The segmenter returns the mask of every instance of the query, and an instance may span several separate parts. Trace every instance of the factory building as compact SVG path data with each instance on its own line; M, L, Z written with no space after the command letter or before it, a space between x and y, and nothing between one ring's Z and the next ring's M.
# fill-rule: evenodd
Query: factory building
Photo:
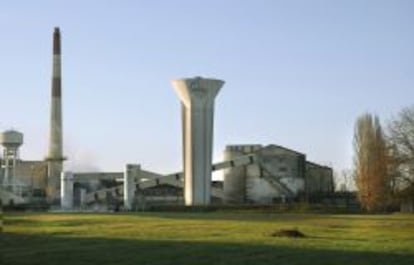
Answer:
M225 147L223 160L211 166L211 171L223 170L223 181L214 180L209 183L211 193L210 198L211 204L221 204L232 205L253 204L266 205L275 203L306 200L314 194L324 194L333 192L333 176L331 168L308 161L305 154L277 145L232 145ZM121 172L102 175L105 173L82 173L74 174L76 180L106 179L108 186L95 189L88 188L84 199L79 205L92 205L98 202L111 202L128 201L127 205L129 209L140 209L155 205L185 205L184 173L176 173L168 175L162 175L139 168L128 182L128 177ZM109 181L116 178L119 182ZM83 188L88 183L84 181ZM129 193L126 197L125 192Z
M333 192L333 174L331 168L308 161L305 154L277 145L262 146L258 145L230 145L225 148L223 155L223 161L212 165L212 171L223 170L223 181L211 181L211 204L268 204L299 200L304 200L313 194L324 194ZM103 209L113 209L129 200L128 209L139 209L154 205L184 205L184 196L183 173L175 173L166 176L142 169L139 169L132 177L128 187L124 185L125 172L95 172L73 173L70 189L72 193L69 198L69 205L79 208L92 208L98 205ZM25 200L20 202L16 197L8 197L8 199L2 199L6 204L12 199L16 203L27 203L45 198L47 187L47 161L27 161L17 158L12 179L15 184L14 193ZM0 181L5 184L5 159L1 159ZM126 197L125 190L132 187ZM9 192L13 190L9 186Z
M254 154L259 158L257 163L236 167L226 169L224 173L223 196L224 203L233 204L255 203L260 204L267 204L280 201L304 199L312 193L319 192L333 192L333 173L331 168L307 161L305 154L277 145L270 145L263 147L260 145L228 145L224 152L224 160L230 160L239 157Z
M23 143L23 134L14 130L8 130L0 134L0 143L3 149L2 156L0 159L0 174L1 194L0 192L2 202L9 204L17 203L27 203L31 201L44 199L47 188L47 162L43 161L30 161L21 159L19 150Z
M306 193L310 196L317 194L331 193L334 189L333 173L333 169L330 167L321 165L308 161L306 163L306 178L305 182L308 184L304 187L306 188Z
M47 186L47 170L48 172L47 162L43 161L38 161L18 160L16 165L15 172L15 178L16 182L23 184L22 185L30 187L34 193L38 194L46 190Z

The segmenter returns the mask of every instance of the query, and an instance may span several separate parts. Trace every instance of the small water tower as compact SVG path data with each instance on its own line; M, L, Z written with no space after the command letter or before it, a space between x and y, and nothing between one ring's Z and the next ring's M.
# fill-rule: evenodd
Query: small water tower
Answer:
M3 185L12 185L16 166L16 162L19 158L19 148L23 143L23 134L17 131L13 130L10 130L0 133L0 144L4 147L3 154L3 161L2 168L4 168L4 174Z

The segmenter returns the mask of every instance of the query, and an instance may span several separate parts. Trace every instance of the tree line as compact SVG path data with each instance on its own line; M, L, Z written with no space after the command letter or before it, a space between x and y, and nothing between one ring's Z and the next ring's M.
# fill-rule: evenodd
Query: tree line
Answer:
M397 201L398 195L407 190L411 191L414 200L414 105L403 109L383 127L378 116L368 113L366 113L358 117L355 124L354 141L354 165L353 174L356 184L359 200L363 208L369 212L375 212L384 211Z

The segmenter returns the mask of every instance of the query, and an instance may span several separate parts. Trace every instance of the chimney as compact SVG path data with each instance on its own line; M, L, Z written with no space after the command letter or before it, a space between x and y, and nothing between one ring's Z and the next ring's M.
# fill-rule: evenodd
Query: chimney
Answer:
M59 198L60 184L60 177L63 170L63 161L66 159L63 157L62 122L61 79L61 52L60 31L58 27L54 28L53 41L53 68L52 72L51 99L51 111L50 122L49 147L47 160L48 162L48 183L47 194L49 202L53 203L57 203Z

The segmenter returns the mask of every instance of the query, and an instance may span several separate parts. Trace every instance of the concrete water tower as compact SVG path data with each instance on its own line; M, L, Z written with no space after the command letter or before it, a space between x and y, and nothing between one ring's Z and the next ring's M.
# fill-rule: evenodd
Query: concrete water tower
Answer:
M214 101L220 89L223 85L225 81L215 79L196 77L176 80L171 82L181 102L182 108L183 143L184 169L184 198L185 204L189 206L202 205L209 205L211 200L211 178L213 137Z
M3 185L12 185L16 166L16 162L19 158L19 148L23 143L23 134L17 131L13 130L10 130L0 133L0 144L4 147L3 154L3 162L2 166L4 169L4 174Z

